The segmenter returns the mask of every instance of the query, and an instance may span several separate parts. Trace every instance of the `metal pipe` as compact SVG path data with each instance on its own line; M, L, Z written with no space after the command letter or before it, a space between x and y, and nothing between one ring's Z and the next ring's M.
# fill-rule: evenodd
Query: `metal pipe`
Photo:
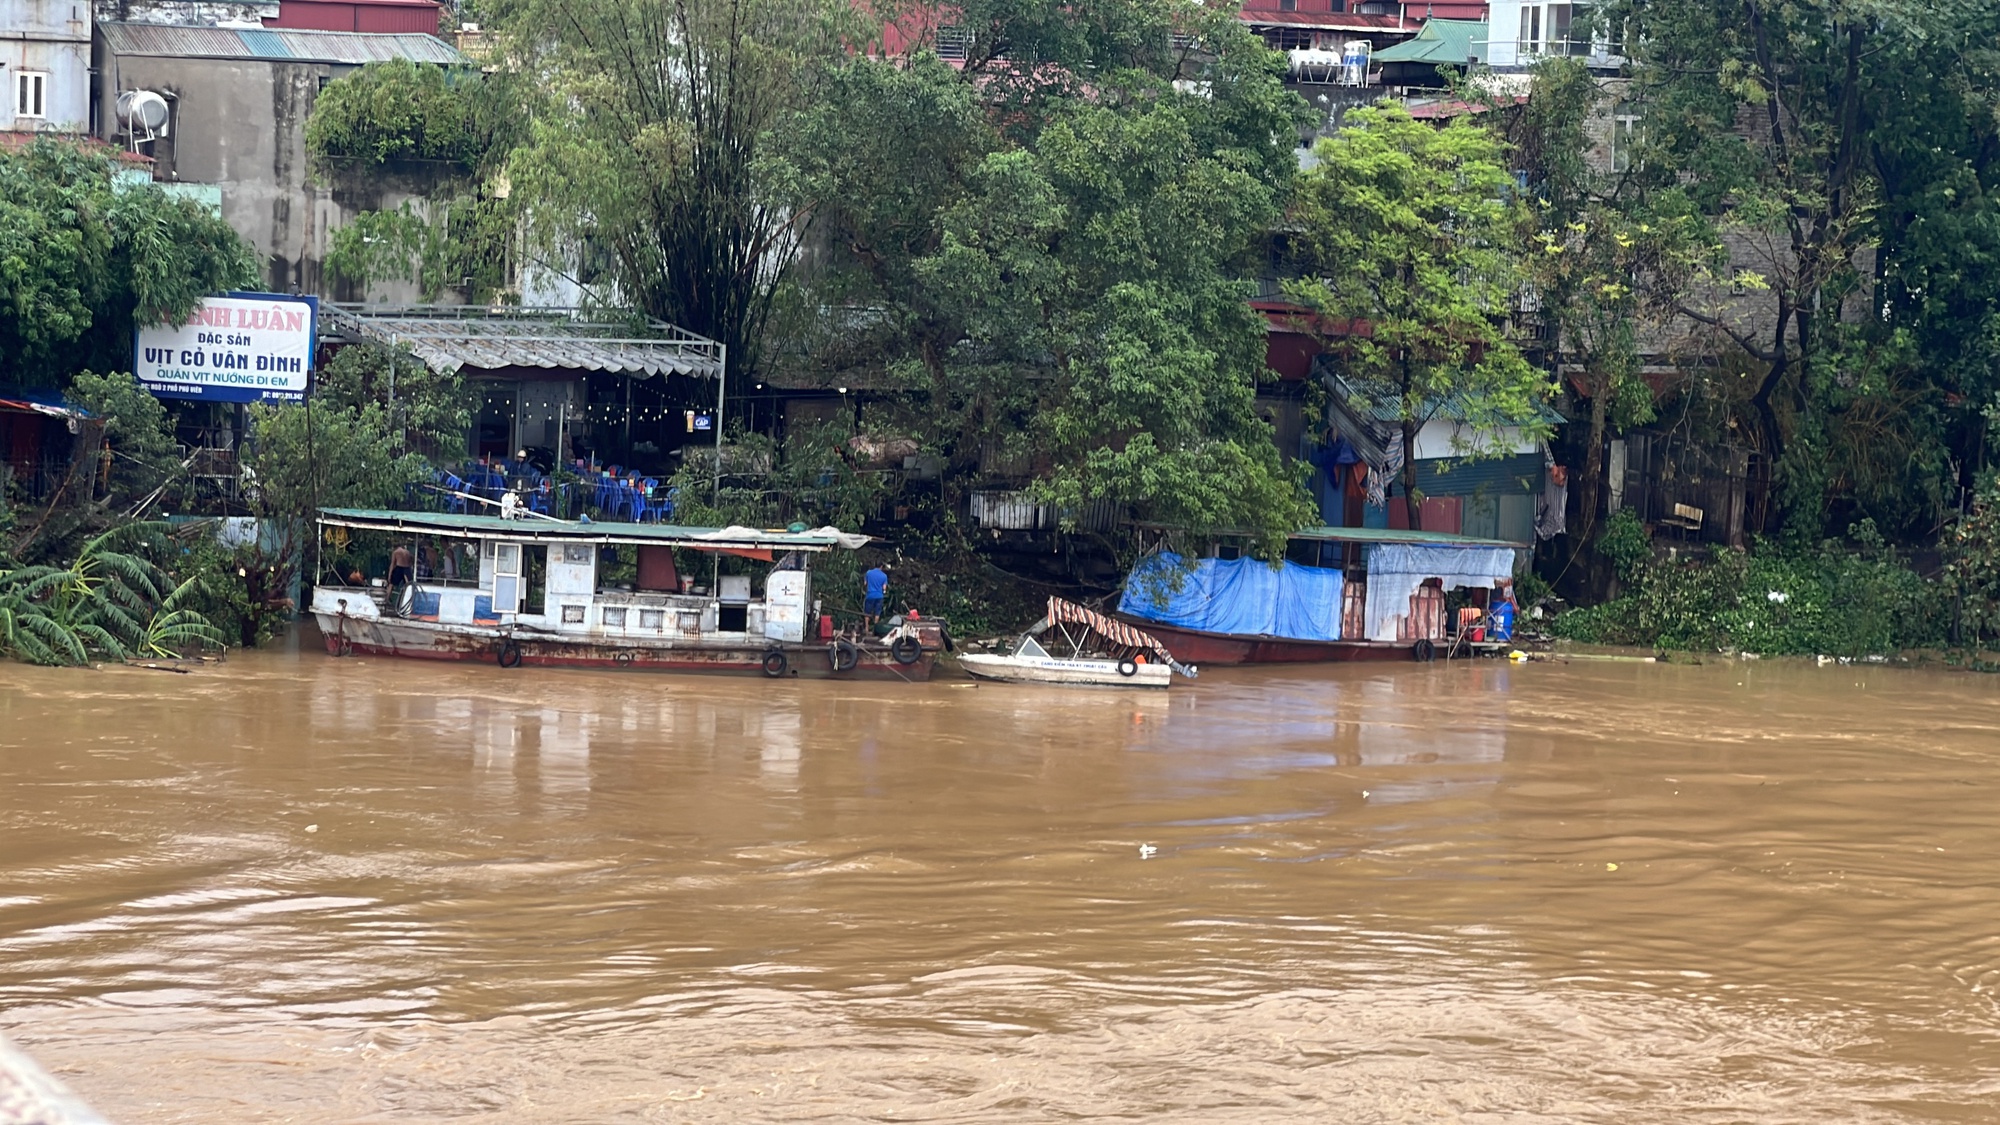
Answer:
M715 458L712 503L719 508L720 479L722 474L723 422L726 391L727 344L718 344L719 356L717 372L718 390L716 412L714 423L715 435Z

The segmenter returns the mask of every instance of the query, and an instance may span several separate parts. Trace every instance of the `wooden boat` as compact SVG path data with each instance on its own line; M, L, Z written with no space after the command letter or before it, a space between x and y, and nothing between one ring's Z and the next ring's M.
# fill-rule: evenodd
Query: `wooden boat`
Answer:
M960 666L974 677L999 681L1070 686L1167 688L1175 671L1192 679L1198 670L1174 658L1168 648L1150 634L1079 605L1051 597L1046 616L1021 635L1007 654L970 654L959 657ZM1045 638L1070 652L1069 656L1052 656L1041 642Z
M763 676L916 681L929 679L944 638L935 621L904 621L884 637L838 635L817 609L805 560L818 553L859 547L867 539L828 528L804 532L516 518L503 516L322 508L317 519L323 534L378 532L406 545L429 541L477 558L465 580L419 579L391 595L380 586L318 585L310 604L330 655L361 654L519 666L750 674ZM775 562L756 596L749 575L723 576L714 591L688 587L673 568L675 549ZM600 562L605 549L633 548L637 579L624 589L600 582Z
M1430 661L1447 648L1444 591L1460 586L1487 585L1511 579L1519 543L1435 532L1326 527L1297 532L1295 544L1316 544L1321 567L1288 561L1275 569L1255 559L1185 561L1165 555L1146 560L1129 575L1117 619L1152 632L1181 662L1204 665L1278 664L1359 661ZM1159 575L1161 566L1187 569L1197 588L1190 596ZM1244 629L1204 627L1218 618L1229 622L1256 621L1263 627ZM1208 571L1241 573L1212 580Z
M1272 636L1219 633L1186 628L1122 615L1121 619L1144 625L1146 629L1157 635L1178 660L1197 665L1221 665L1426 660L1415 642L1377 642L1361 640L1316 641Z

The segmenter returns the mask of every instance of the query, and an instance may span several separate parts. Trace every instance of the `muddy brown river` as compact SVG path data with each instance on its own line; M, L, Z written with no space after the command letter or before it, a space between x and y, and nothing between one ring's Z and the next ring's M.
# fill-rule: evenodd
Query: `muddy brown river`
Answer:
M0 1027L115 1122L999 1122L1109 1119L1188 1122L1926 1122L2000 1119L2000 679L1860 666L1456 663L1230 671L1152 697L946 681L908 687L466 668L328 657L313 650L248 654L197 673L48 671L0 663Z

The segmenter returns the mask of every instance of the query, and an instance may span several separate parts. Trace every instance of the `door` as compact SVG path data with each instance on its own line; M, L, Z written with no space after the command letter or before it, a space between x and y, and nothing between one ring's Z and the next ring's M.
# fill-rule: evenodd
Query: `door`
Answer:
M496 613L514 614L519 612L522 586L522 549L519 543L501 543L496 546L493 594L493 608Z

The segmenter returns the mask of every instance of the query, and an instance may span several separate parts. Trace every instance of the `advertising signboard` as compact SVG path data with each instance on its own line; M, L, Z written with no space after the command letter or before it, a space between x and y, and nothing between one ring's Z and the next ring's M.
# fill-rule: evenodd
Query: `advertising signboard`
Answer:
M225 402L302 401L308 388L316 340L317 299L313 297L255 293L232 293L205 299L184 324L142 328L137 333L134 370L138 381L157 397L198 399Z

